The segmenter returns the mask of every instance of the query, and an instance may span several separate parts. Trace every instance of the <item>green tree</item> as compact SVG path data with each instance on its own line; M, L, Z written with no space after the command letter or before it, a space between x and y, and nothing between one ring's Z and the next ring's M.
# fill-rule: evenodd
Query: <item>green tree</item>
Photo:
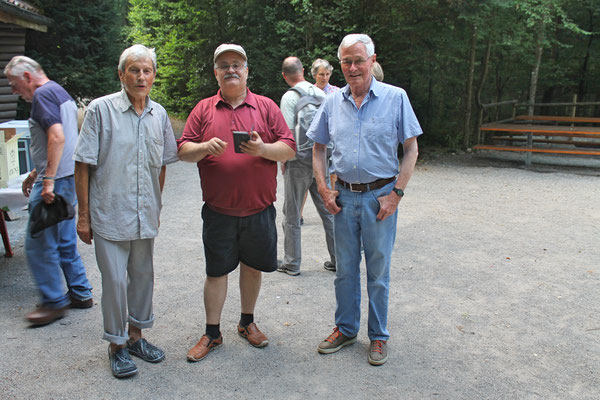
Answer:
M47 33L28 30L26 54L39 62L50 78L58 82L80 103L88 103L91 99L116 91L119 86L117 75L118 58L122 49L121 30L126 12L126 0L97 0L93 2L85 2L69 0L37 0L32 2L47 16L54 20L54 24L50 26Z

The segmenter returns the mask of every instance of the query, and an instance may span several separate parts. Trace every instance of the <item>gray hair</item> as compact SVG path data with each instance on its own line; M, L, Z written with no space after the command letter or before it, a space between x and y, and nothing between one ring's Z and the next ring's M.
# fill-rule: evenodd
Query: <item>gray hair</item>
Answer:
M15 56L9 62L4 69L4 74L13 76L21 78L23 77L24 72L28 72L35 76L41 76L45 74L42 68L39 63L32 59L28 57L24 56Z
M154 48L148 48L145 46L140 44L136 44L128 48L123 51L119 59L118 69L125 73L125 69L127 61L130 57L133 61L144 59L150 59L153 64L154 72L157 72L157 60L155 50Z
M372 40L368 35L364 34L347 34L343 39L338 49L337 57L341 60L341 52L342 48L346 48L352 46L357 43L362 43L366 49L367 57L370 57L375 54L375 48L374 44Z
M315 79L318 72L319 68L323 67L331 72L333 68L329 62L327 60L318 58L314 61L311 67L311 74Z

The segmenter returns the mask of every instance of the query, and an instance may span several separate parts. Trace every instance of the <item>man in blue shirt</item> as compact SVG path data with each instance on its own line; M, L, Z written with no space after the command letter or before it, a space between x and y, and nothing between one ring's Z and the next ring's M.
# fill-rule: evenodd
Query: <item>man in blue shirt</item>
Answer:
M360 325L360 282L361 240L364 246L367 274L367 289L369 296L368 335L371 342L368 357L369 364L380 365L387 361L387 341L389 337L387 322L391 255L396 233L397 210L407 184L414 170L418 154L417 136L423 133L404 89L376 81L371 74L371 68L376 59L373 42L366 34L350 34L343 39L337 52L347 84L343 89L329 96L316 115L307 134L315 143L313 151L313 166L319 192L327 209L334 215L334 233L336 248L337 269L335 287L337 307L335 314L336 327L331 335L319 344L318 351L324 354L334 353L347 345L355 343ZM326 182L327 167L326 148L329 142L333 143L332 163L334 172L338 178L335 188L330 189ZM403 144L404 155L400 164L398 158L398 145Z
M57 83L48 79L40 65L32 59L24 56L15 56L7 65L4 70L13 91L32 104L29 123L31 134L31 153L35 168L23 182L23 193L29 197L29 208L30 212L42 201L49 204L54 201L55 194L59 194L74 206L77 204L75 191L73 151L77 140L77 106L69 94ZM93 306L91 287L86 275L86 271L77 248L77 238L74 218L47 228L34 237L28 226L25 247L27 259L41 295L41 306L26 315L26 319L33 325L45 325L63 317L67 308L89 308ZM64 289L63 276L66 281L68 292Z

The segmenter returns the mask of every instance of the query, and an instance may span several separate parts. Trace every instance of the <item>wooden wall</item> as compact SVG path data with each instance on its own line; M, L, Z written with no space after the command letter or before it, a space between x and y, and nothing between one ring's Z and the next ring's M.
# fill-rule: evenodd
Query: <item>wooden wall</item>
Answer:
M0 122L3 122L15 119L16 115L18 95L13 95L9 84L3 72L4 68L13 56L18 55L23 55L25 50L25 28L10 24L0 23Z

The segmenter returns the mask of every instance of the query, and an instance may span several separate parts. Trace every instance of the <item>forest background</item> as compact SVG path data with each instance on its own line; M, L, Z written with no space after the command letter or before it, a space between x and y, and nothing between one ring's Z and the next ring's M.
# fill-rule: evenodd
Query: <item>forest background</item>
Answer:
M482 104L515 99L521 102L573 102L592 102L600 100L600 67L599 62L600 0L227 0L27 0L55 22L46 34L28 30L26 54L40 62L51 79L60 83L83 106L92 99L118 90L117 63L121 51L131 44L140 43L157 48L158 74L151 96L165 107L172 116L184 119L199 100L215 93L218 87L213 74L212 54L217 45L227 42L241 44L249 55L249 87L256 93L268 96L278 103L287 87L281 76L281 63L286 56L296 55L304 62L306 79L313 81L309 67L315 58L326 58L334 67L331 83L338 86L345 84L336 53L341 40L346 33L368 33L375 41L377 58L384 70L385 82L405 88L425 133L420 143L452 149L467 148L475 141L479 110ZM598 116L600 107L580 108L577 113ZM27 105L21 103L19 118L27 117ZM554 108L546 112L563 114L569 110Z

